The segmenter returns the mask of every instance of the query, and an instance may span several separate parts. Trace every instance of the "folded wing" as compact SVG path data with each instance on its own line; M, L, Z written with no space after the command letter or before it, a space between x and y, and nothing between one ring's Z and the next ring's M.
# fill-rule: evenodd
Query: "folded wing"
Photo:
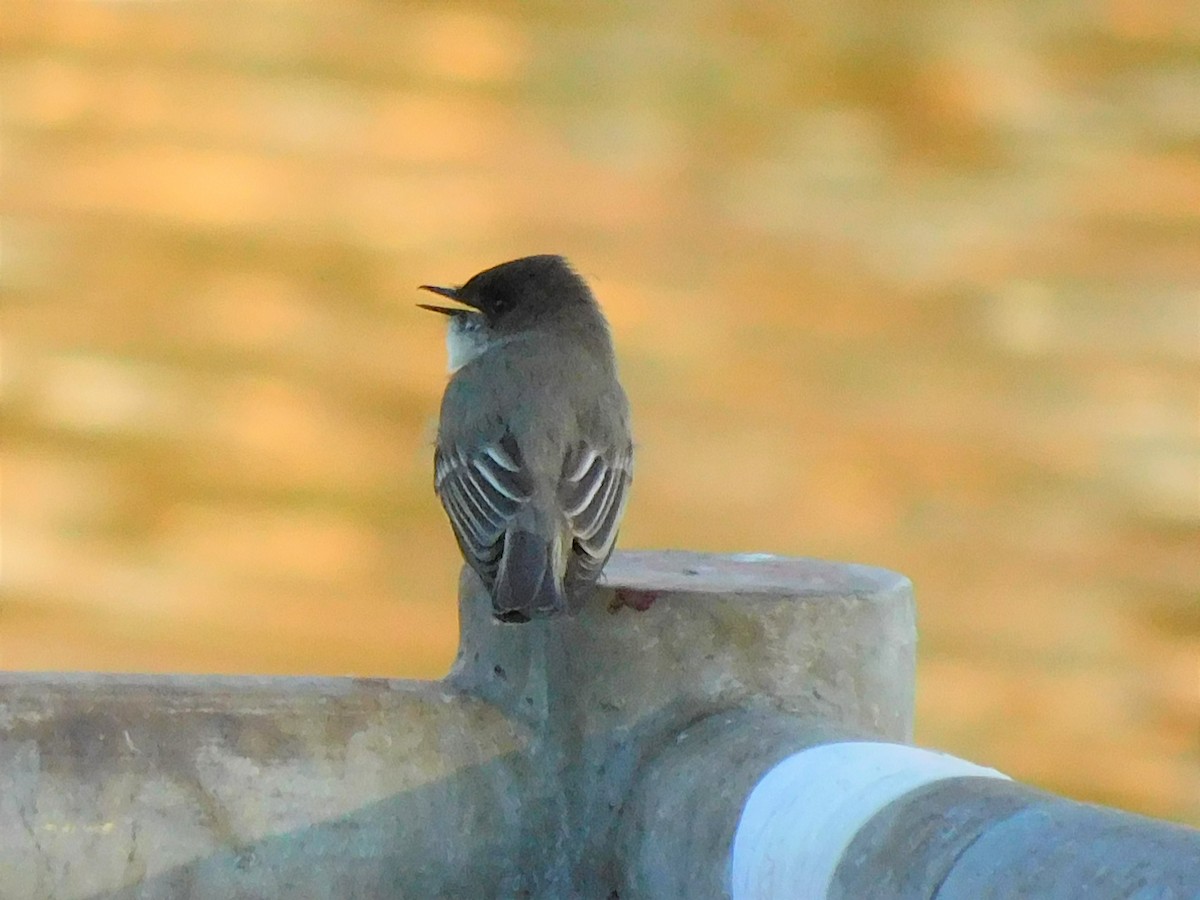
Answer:
M468 452L457 446L438 447L435 457L435 489L447 513L457 540L466 560L491 589L494 584L504 545L504 537L508 524L531 495L532 485L523 469L518 448L512 437L507 435L499 441Z
M567 573L569 582L594 583L613 550L627 499L632 476L632 446L600 447L582 442L566 456L559 488L559 500L573 537L573 545Z

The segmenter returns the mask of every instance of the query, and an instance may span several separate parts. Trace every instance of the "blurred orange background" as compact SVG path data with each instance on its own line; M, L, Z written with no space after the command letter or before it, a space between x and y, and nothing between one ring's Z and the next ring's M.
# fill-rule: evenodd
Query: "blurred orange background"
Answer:
M564 252L592 283L614 327L640 448L622 545L806 555L889 566L916 582L921 630L917 739L1062 793L1200 824L1200 62L1200 18L1189 2L930 2L581 4L17 2L3 14L2 396L4 413L0 668L441 676L454 655L457 551L431 488L431 438L445 371L443 320L415 309L417 283L459 283L483 267L530 252Z

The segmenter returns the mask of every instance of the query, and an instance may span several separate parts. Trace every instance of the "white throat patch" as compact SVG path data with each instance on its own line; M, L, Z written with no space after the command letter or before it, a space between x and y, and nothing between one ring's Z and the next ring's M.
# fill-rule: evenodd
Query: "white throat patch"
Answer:
M454 317L447 332L448 371L452 374L482 354L489 344L486 326L481 316L474 314L465 314Z

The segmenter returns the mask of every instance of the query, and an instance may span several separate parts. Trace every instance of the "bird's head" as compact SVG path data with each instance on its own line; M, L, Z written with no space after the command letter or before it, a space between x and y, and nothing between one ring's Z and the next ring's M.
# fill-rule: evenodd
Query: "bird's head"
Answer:
M453 287L422 285L420 289L427 290L462 304L469 309L417 304L423 308L453 316L482 314L490 331L497 334L511 333L533 327L546 318L577 305L595 305L590 290L563 257L555 255L536 255L505 262L476 274L461 286Z

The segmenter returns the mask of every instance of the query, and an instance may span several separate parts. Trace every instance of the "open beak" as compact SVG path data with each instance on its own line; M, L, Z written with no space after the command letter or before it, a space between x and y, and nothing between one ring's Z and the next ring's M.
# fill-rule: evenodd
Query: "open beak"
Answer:
M419 289L428 291L461 303L457 288L432 285L420 285ZM449 316L464 315L468 310L458 307L449 307L422 303L416 305L424 309L436 312Z
M420 308L442 314L448 316L454 316L467 314L468 310L461 308L454 308L420 303L416 305Z

